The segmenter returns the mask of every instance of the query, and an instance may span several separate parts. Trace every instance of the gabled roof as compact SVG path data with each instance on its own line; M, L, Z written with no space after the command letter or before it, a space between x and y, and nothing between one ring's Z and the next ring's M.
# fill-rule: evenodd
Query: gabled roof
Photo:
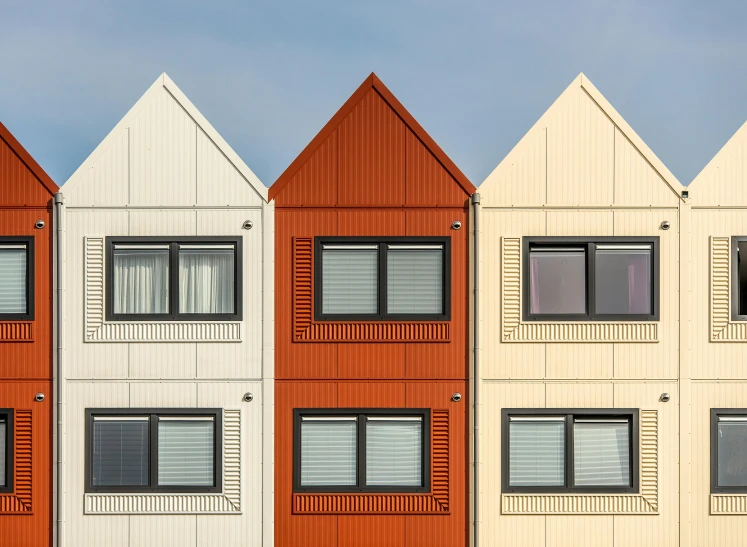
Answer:
M718 206L744 206L747 202L747 193L744 181L747 174L747 122L745 122L731 137L693 180L688 187L693 206L701 205Z
M439 146L376 75L372 72L352 95L270 187L269 192L269 200L273 199L278 195L293 176L306 162L371 89L376 90L387 103L410 129L424 144L447 171L457 182L466 193L470 195L475 192L475 187Z
M150 87L73 174L65 184L63 190L68 191L74 187L88 169L94 165L101 155L108 150L119 136L121 130L130 126L132 122L159 92L161 88L165 88L196 124L218 148L230 162L249 183L253 190L266 202L267 198L267 188L243 161L166 73L162 73Z
M8 129L0 121L0 138L5 142L28 168L50 194L53 195L58 192L59 188L44 170L18 141Z

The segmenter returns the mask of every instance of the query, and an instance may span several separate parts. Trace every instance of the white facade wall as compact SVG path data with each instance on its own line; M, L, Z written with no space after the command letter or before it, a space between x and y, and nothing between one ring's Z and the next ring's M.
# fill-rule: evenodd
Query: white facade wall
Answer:
M70 546L268 546L273 544L273 300L273 213L264 186L164 73L61 189L65 197L64 354L61 373L65 380L63 402L64 467L63 544ZM214 496L182 494L85 495L85 408L128 408L156 407L223 408L223 494ZM103 315L103 241L108 236L242 236L243 246L243 320L235 322L107 322ZM242 400L246 392L254 395L251 403ZM243 227L246 220L252 223L250 230Z

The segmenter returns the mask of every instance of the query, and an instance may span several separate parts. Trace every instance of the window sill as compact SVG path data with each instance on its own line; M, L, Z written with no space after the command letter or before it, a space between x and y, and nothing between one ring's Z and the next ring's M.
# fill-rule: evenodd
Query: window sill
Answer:
M31 342L34 340L33 333L33 321L4 321L0 323L0 343L7 342Z
M747 494L710 494L710 515L747 515Z

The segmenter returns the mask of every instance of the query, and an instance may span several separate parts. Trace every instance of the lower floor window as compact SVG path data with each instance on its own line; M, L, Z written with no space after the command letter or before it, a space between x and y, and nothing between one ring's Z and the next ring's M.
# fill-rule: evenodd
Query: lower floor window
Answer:
M711 413L711 492L716 493L723 493L727 492L742 493L747 493L747 409L713 409Z
M13 413L12 409L0 409L0 492L8 492L12 490L12 467L13 445Z
M391 492L409 492L426 491L428 487L430 458L429 452L430 436L428 409L296 409L294 419L294 490L299 491L355 492L360 491Z
M567 410L563 409L504 409L503 414L503 491L547 493L560 492L634 492L637 484L638 414L636 410L606 409Z
M125 410L98 409L87 411L87 491L100 492L147 492L220 491L221 411L217 409L129 409Z

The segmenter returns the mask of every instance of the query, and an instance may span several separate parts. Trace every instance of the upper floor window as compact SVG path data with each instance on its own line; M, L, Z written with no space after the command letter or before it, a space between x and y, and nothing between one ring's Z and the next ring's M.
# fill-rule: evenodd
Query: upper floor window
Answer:
M448 320L450 313L450 238L436 237L394 237L386 238L364 237L317 237L315 243L315 314L317 320Z
M107 320L241 320L242 266L241 237L185 237L177 239L155 238L111 238L107 239Z
M13 413L12 409L0 409L0 492L8 492L12 491L13 433Z
M747 409L711 409L711 493L747 493Z
M0 237L0 320L28 320L33 319L34 274L34 241L32 237Z
M531 321L658 321L659 283L659 237L623 237L581 238L537 237L523 239L523 269L524 318Z
M732 300L732 319L736 321L747 321L747 236L736 236L732 238L731 292Z

